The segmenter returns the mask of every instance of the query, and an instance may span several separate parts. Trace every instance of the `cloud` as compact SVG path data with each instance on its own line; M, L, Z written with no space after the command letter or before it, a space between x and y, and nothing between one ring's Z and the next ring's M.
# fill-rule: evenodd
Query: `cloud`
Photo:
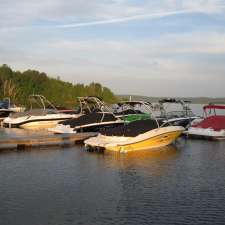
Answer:
M140 20L150 19L161 18L175 15L192 13L195 12L200 12L196 10L181 10L179 11L161 12L148 14L131 16L129 17L118 18L109 20L93 21L92 22L76 23L69 24L57 25L53 27L60 28L72 28L90 26L101 25L106 24L123 23L131 21L135 21Z
M144 0L140 1L118 0L107 1L97 0L88 1L88 2L81 0L70 1L58 0L47 0L43 1L31 0L2 0L0 3L1 10L0 19L0 27L7 29L11 27L47 26L50 25L63 28L87 26L105 24L127 22L136 20L158 18L173 15L192 12L209 13L224 13L224 8L225 2L222 0L196 0L192 1L180 0L168 0L148 1Z
M46 72L55 77L59 75L63 79L74 82L90 82L94 80L102 83L108 86L118 93L132 93L150 95L212 95L225 95L225 91L222 86L225 82L225 68L224 64L225 56L225 32L223 28L224 20L224 14L223 1L216 0L212 1L194 0L196 1L168 0L149 1L145 0L113 0L109 1L99 0L86 1L80 0L73 1L53 0L46 0L41 2L34 0L1 0L0 5L1 9L0 20L0 62L9 64L15 69L24 70L30 68ZM153 23L142 21L167 17L163 20L158 20ZM127 22L124 26L108 26L112 24ZM131 26L128 22L139 21L138 26L136 22ZM20 27L27 28L33 29L20 29ZM44 27L48 29L35 29ZM81 27L84 29L71 29ZM213 87L209 90L209 84ZM193 16L192 12L197 12ZM175 15L185 15L180 17ZM88 25L91 29L86 29ZM11 30L14 26L16 30ZM220 18L221 22L217 23Z
M221 33L197 33L173 34L168 34L156 39L151 38L143 40L132 40L128 41L118 40L80 40L76 41L68 40L58 40L48 43L39 43L36 47L34 52L33 46L28 49L21 49L7 54L6 48L4 57L0 57L1 61L8 63L18 69L24 69L31 68L45 71L52 75L59 75L63 79L74 82L90 82L94 80L102 83L110 87L117 93L131 93L151 95L163 95L179 93L181 95L200 95L204 93L207 95L225 95L224 89L221 88L221 83L225 83L225 69L223 61L225 58L225 49L224 44L225 34ZM207 88L210 83L215 87L208 91ZM185 91L181 89L181 84L185 84ZM149 90L148 84L154 84ZM129 85L123 85L126 80ZM2 51L2 47L0 44L0 50ZM159 92L158 86L161 87ZM195 85L195 89L191 88ZM198 85L201 89L197 89Z

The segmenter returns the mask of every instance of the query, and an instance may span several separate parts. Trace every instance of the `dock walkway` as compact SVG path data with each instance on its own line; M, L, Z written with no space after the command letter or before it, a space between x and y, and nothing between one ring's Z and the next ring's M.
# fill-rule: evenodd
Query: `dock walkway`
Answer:
M3 128L1 129L0 130L0 150L4 150L15 149L20 150L24 149L28 149L36 147L60 146L73 145L77 143L77 142L81 142L85 140L90 137L96 136L98 134L96 133L88 133L66 134L59 134L55 135L51 133L45 131L41 132L37 132L25 131L21 129L7 129Z

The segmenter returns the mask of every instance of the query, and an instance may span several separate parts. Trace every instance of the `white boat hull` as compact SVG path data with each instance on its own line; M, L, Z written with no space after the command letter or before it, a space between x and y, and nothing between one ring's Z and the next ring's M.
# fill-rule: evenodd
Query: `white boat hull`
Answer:
M32 130L42 129L46 129L54 127L61 121L68 119L75 118L79 117L81 115L57 114L48 114L50 115L42 116L25 116L17 118L13 118L9 117L5 118L3 122L3 126L8 127L16 128L15 127Z
M56 126L50 128L47 130L56 134L61 134L68 133L66 134L72 133L76 133L74 130L74 128L72 128L68 125L58 124L56 124Z
M201 138L212 139L217 140L221 140L225 139L225 130L216 131L210 128L204 129L206 128L202 128L190 127L187 132L188 136L192 137Z

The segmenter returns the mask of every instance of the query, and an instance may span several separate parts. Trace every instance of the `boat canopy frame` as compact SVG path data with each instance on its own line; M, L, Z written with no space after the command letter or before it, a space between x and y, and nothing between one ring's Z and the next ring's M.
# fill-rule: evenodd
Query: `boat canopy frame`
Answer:
M88 111L88 113L95 112L93 111L98 112L98 111L102 113L101 123L104 120L105 116L105 114L110 113L114 116L115 116L111 109L99 98L95 96L87 96L85 97L77 97L78 100L80 105L80 109L81 113L85 112L85 109L89 110Z
M115 104L122 108L122 112L124 110L125 106L127 106L131 107L132 111L133 109L135 113L134 107L138 105L140 106L144 106L144 108L150 113L148 114L152 114L152 112L153 106L151 102L141 101L125 101L121 102Z
M166 119L168 119L168 115L169 113L172 114L174 112L180 112L185 113L185 117L186 116L190 117L189 113L191 112L193 114L192 110L191 109L188 104L192 103L190 102L192 101L179 99L171 98L165 98L163 99L162 99L158 101L159 105L159 108L161 112L161 116L162 115L166 117ZM169 112L170 113L166 112L166 107L163 105L167 103L172 104L172 103L179 104L181 105L183 110L179 110L179 111L178 110Z
M154 115L153 106L151 102L141 101L123 101L125 102L120 102L116 104L118 105L120 104L121 106L126 105L142 105L148 110L150 115L151 115L152 119L156 121L157 126L159 129L162 125L163 126L163 125L164 124L160 125L158 120L155 114Z
M211 115L211 113L213 109L214 115L217 115L216 111L217 109L221 110L225 110L225 103L210 103L207 105L203 106L204 116L207 117L210 113ZM209 109L209 114L208 112Z
M99 98L94 96L89 96L85 97L77 97L78 101L80 105L81 112L83 112L85 108L88 109L89 112L92 112L93 110L93 107L92 109L91 104L94 108L94 109L98 109L103 112L105 111L107 112L111 112L110 108Z
M30 95L28 98L30 103L30 110L34 109L33 108L33 104L35 103L43 109L44 112L47 109L49 109L45 106L50 106L50 110L51 109L58 111L56 107L48 100L42 95L37 94L33 94L34 95Z

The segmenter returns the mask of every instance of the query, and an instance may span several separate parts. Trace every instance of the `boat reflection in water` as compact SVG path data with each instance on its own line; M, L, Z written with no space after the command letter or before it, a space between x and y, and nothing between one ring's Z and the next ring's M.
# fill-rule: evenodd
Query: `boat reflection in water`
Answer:
M175 145L170 145L162 147L158 148L139 151L127 152L126 154L122 154L118 152L106 151L102 154L95 154L95 155L98 159L98 161L103 161L107 166L109 168L117 170L122 170L126 171L132 168L132 171L144 171L155 175L159 175L167 171L164 169L166 168L165 164L171 165L169 164L177 157L178 157L181 152L181 150Z

